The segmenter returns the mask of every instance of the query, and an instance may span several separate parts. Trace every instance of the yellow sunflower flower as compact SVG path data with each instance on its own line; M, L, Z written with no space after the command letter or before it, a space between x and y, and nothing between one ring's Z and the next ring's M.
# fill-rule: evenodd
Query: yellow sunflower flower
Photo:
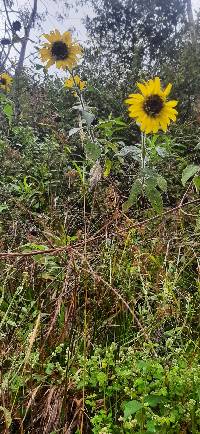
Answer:
M65 87L69 89L73 88L74 86L78 87L81 91L86 87L86 81L82 81L78 75L77 75L73 77L68 78L70 79L65 80L64 84L64 88Z
M129 116L135 119L140 124L140 128L142 132L149 133L157 133L159 129L161 129L166 132L167 128L171 121L176 121L176 117L178 113L174 108L177 104L179 102L175 100L167 101L167 98L171 90L172 86L170 82L165 89L162 89L159 76L155 78L143 83L137 83L137 87L138 87L141 93L131 94L129 96L125 101L126 103L130 105L129 109Z
M10 77L7 73L3 73L1 74L0 75L0 89L2 89L6 91L7 92L9 92L11 87L12 83L13 80L11 76Z
M82 50L80 46L76 43L72 41L71 34L67 31L62 34L57 30L55 30L47 34L42 35L47 39L48 42L43 44L43 46L40 50L40 55L43 62L46 63L46 67L48 68L54 64L59 68L65 69L67 68L71 70L77 63L80 55L82 54Z

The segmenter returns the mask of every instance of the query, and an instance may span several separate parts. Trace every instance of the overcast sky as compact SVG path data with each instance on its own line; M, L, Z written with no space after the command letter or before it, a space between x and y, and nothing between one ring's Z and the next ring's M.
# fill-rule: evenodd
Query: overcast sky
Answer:
M92 9L87 6L83 6L76 11L74 10L69 10L68 16L64 20L63 22L57 20L57 16L60 14L63 15L63 1L59 0L56 2L53 0L38 0L38 12L41 13L48 14L46 18L42 24L42 32L48 32L54 28L58 27L61 30L65 30L73 27L77 30L75 32L80 40L83 41L86 39L86 32L82 20L86 15L92 16ZM31 8L32 3L33 5L33 0L15 0L17 8L26 6ZM192 0L192 3L194 11L200 9L200 0ZM32 33L36 40L37 40L39 33L38 29L33 29ZM4 25L3 21L0 26Z
M41 29L36 28L32 29L31 34L31 39L35 41L38 45L38 38L41 34L45 32L47 33L53 29L57 28L61 31L71 30L74 29L74 34L80 42L84 42L86 40L87 36L85 28L82 22L83 18L87 15L92 16L92 9L85 5L78 9L79 10L70 9L62 22L57 19L59 15L63 15L63 0L57 0L57 3L53 0L38 0L38 12L45 15L45 19L41 24ZM21 7L27 7L31 9L34 0L15 0L15 9L17 10ZM192 3L194 11L198 11L200 8L200 0L192 0ZM4 33L4 24L3 19L0 23L0 35ZM30 42L26 53L31 52L32 48L32 44ZM2 4L2 0L0 0L0 4ZM14 15L12 19L15 19ZM65 11L66 14L66 8Z
M59 22L59 28L64 30L70 27L75 27L78 36L80 40L84 41L86 38L86 32L82 20L86 15L92 16L92 9L87 6L82 6L78 11L70 10L68 17L64 19L63 23ZM62 13L62 8L63 2L59 0L58 1L56 6L54 0L39 0L39 10L42 12L48 11L48 16L42 25L44 29L44 31L48 31L58 26L58 22L56 19L56 14ZM194 11L198 11L200 8L200 0L192 0L192 3ZM27 1L22 0L18 0L18 2L27 4Z

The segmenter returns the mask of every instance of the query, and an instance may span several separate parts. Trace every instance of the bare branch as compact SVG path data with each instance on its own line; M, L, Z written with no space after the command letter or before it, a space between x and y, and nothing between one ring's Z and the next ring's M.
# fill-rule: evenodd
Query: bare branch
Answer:
M37 11L37 0L34 0L33 8L32 9L28 22L27 26L25 28L25 33L22 42L22 44L19 58L15 73L19 76L19 75L23 68L25 57L26 49L29 38L31 28L33 27Z

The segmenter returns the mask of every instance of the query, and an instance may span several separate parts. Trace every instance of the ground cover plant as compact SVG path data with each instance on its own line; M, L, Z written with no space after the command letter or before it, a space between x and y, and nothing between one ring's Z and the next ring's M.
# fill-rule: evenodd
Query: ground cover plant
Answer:
M200 215L199 211L200 167L199 153L200 145L198 76L199 60L199 17L192 22L181 18L188 2L175 1L177 9L162 10L171 34L177 63L163 47L164 33L159 44L144 18L139 19L140 7L136 7L138 22L135 33L133 60L130 56L130 33L124 24L123 31L127 30L127 56L120 57L119 67L109 78L109 48L106 34L95 42L103 45L105 76L102 80L98 56L94 68L94 40L84 49L71 32L55 29L43 35L37 49L37 60L34 72L29 68L17 65L15 72L7 66L10 45L14 45L20 22L10 23L11 44L1 41L0 110L0 313L1 359L0 432L7 434L113 434L181 434L200 434L200 358L199 337L200 329L199 306L200 301L199 252ZM113 2L98 2L99 22L115 23L118 6L124 17L133 8L124 1L113 9ZM113 24L116 40L110 32L112 59L110 71L117 66L115 45L120 40L117 27ZM93 36L103 32L94 19L90 29ZM141 62L134 62L143 39L144 44ZM63 72L61 76L51 75L51 66ZM153 20L151 3L149 22ZM186 66L190 52L190 67ZM101 7L105 3L105 17ZM176 36L175 25L179 23Z

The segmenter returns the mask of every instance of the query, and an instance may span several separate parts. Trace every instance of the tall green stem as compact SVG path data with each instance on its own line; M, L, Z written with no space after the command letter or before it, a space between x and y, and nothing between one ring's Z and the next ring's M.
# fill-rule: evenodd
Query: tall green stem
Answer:
M141 160L142 176L142 186L144 183L144 173L146 161L146 134L142 132L141 135Z
M77 85L75 81L74 75L73 71L70 71L70 73L72 77L77 94L79 98L79 99L83 112L85 111L85 105L82 93L81 92L81 91ZM93 133L90 127L88 126L90 125L87 125L87 129L88 135L91 141L94 141Z

